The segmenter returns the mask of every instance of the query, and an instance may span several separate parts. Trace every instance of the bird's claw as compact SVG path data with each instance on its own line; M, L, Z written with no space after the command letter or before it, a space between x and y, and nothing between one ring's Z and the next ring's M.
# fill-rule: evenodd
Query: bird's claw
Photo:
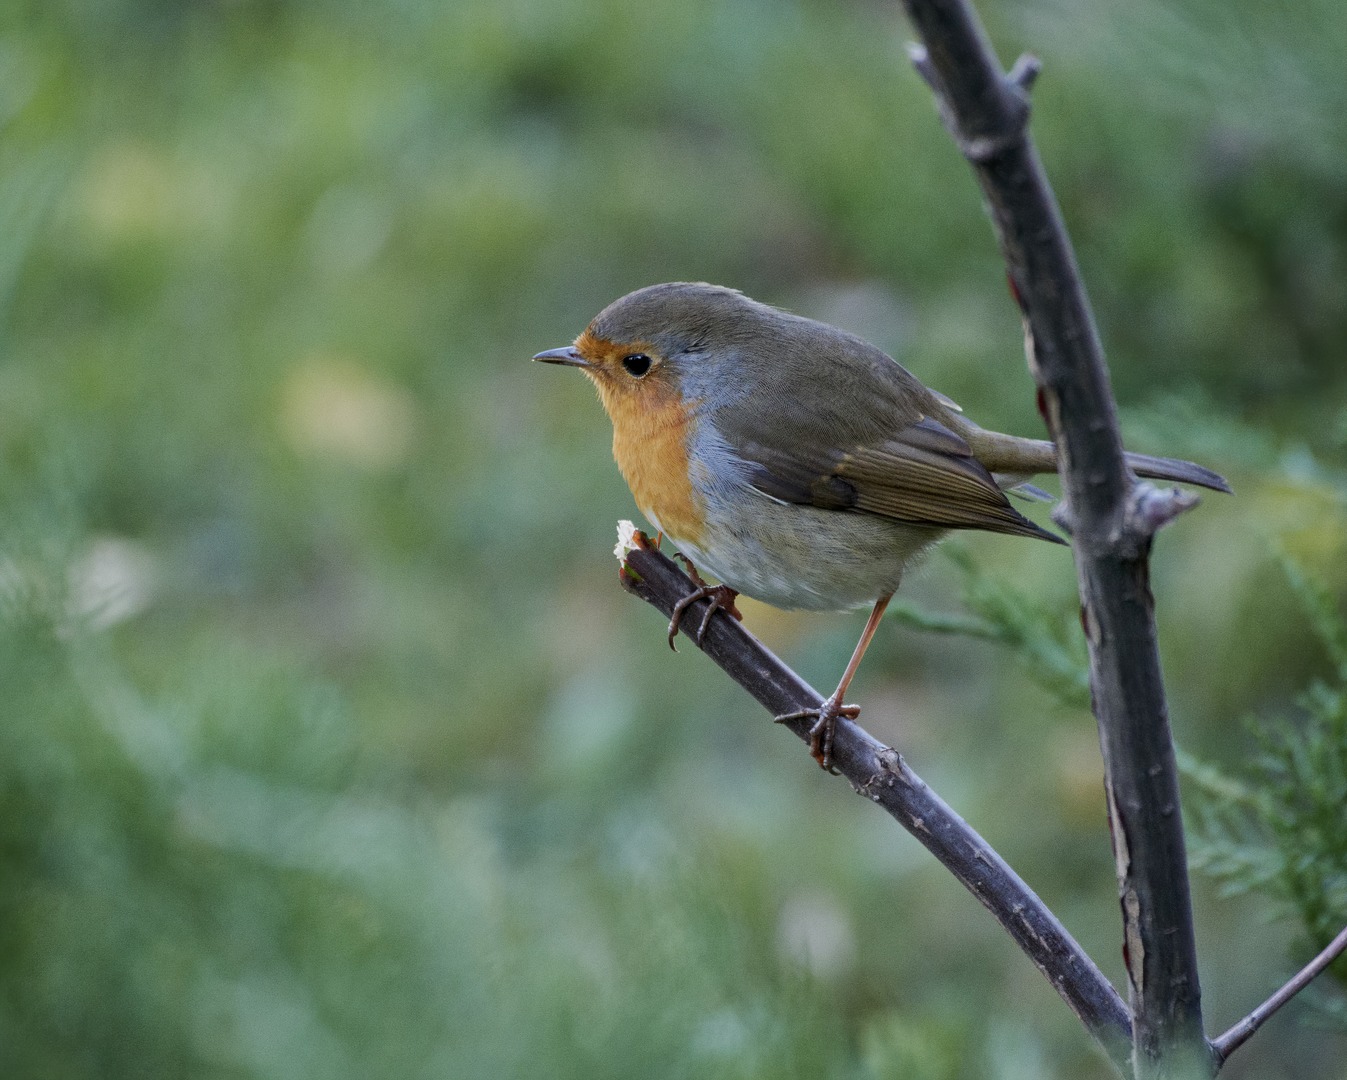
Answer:
M710 600L696 630L691 636L698 646L702 644L712 616L719 610L737 619L743 618L733 603L739 593L723 584L713 586L702 583L696 589L679 600L673 608L668 629L668 641L671 649L676 651L675 638L683 618L689 607L703 599Z
M703 615L697 630L692 636L698 647L702 645L711 618L718 609L738 620L743 618L734 603L738 595L737 591L724 584L711 586L702 578L689 558L680 552L676 552L673 557L683 563L687 574L696 587L694 591L680 599L673 608L668 630L668 642L672 650L676 652L675 638L684 615L690 606L703 599L710 601Z
M835 774L837 770L832 767L832 753L834 736L838 717L844 717L855 721L860 713L860 706L842 704L835 694L824 700L819 707L804 709L774 717L776 723L781 723L813 717L815 721L809 731L810 752L815 761L825 770Z

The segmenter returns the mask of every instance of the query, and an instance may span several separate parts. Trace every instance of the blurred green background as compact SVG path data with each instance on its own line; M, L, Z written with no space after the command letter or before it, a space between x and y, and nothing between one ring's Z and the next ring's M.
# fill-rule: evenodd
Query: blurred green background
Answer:
M1075 1019L983 911L905 834L829 776L692 647L671 655L658 616L616 587L615 521L637 514L608 453L609 427L584 380L527 359L570 340L609 299L656 280L714 280L869 336L991 428L1039 433L1016 315L975 186L902 52L908 33L893 3L790 0L17 0L0 17L0 1076L13 1077L409 1078L614 1077L1092 1078L1108 1075ZM1347 592L1347 82L1347 15L1338 0L1267 6L1259 0L998 0L980 5L1005 61L1030 47L1044 59L1034 127L1095 301L1131 446L1200 460L1230 475L1237 497L1210 497L1161 537L1152 566L1174 723L1187 750L1233 768L1252 745L1240 718L1294 725L1296 691L1327 666L1273 554L1288 550L1339 599ZM1094 726L998 644L921 634L890 621L854 688L867 722L1000 849L1120 985L1118 917ZM1197 878L1198 935L1210 1028L1232 1024L1291 972L1299 928L1255 895L1230 899ZM1074 574L1065 550L993 536L958 542L988 580L1073 623ZM1297 1003L1235 1057L1224 1076L1264 1080L1343 1077L1347 1039L1308 1027ZM747 623L819 686L837 677L863 616L790 616L749 604ZM958 612L964 572L938 555L904 589L913 603Z

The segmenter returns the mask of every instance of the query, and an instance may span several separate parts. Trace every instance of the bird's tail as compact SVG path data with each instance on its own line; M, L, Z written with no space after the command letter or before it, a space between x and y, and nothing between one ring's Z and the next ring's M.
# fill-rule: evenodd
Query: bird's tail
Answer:
M1054 444L1047 441L1027 439L984 430L968 424L969 430L961 432L978 460L991 472L1018 477L1056 471L1057 464ZM1214 471L1187 461L1127 452L1125 456L1128 466L1141 477L1192 484L1226 493L1232 492L1228 482Z
M1229 494L1234 493L1229 484L1222 476L1198 464L1178 459L1171 459L1130 452L1126 452L1125 457L1130 468L1140 476L1150 478L1193 484Z

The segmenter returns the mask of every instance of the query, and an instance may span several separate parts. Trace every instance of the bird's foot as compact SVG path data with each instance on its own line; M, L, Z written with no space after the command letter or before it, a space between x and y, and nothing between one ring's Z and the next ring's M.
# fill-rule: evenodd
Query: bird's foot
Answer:
M836 694L824 700L819 707L800 710L775 717L775 722L780 723L813 717L816 721L809 730L811 756L825 771L836 772L832 765L832 753L834 736L838 718L843 716L854 721L860 714L860 706L842 704Z
M689 576L697 588L677 602L672 611L668 631L668 641L671 648L676 651L675 638L683 618L690 606L704 599L709 601L696 631L691 635L697 645L701 645L712 617L718 609L740 621L742 617L734 602L738 595L737 591L723 584L712 586L702 579L692 562L680 553L675 556L683 562Z

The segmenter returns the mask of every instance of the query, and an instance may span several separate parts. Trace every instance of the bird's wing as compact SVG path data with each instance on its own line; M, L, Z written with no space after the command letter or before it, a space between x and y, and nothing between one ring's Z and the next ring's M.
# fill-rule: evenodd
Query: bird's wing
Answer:
M911 525L940 529L975 529L1037 537L1061 543L1061 539L1016 512L989 472L977 461L964 439L932 417L922 417L882 440L836 449L813 450L806 440L792 440L788 430L775 432L771 440L745 438L734 448L749 467L748 480L755 489L776 500L829 510L871 513Z

